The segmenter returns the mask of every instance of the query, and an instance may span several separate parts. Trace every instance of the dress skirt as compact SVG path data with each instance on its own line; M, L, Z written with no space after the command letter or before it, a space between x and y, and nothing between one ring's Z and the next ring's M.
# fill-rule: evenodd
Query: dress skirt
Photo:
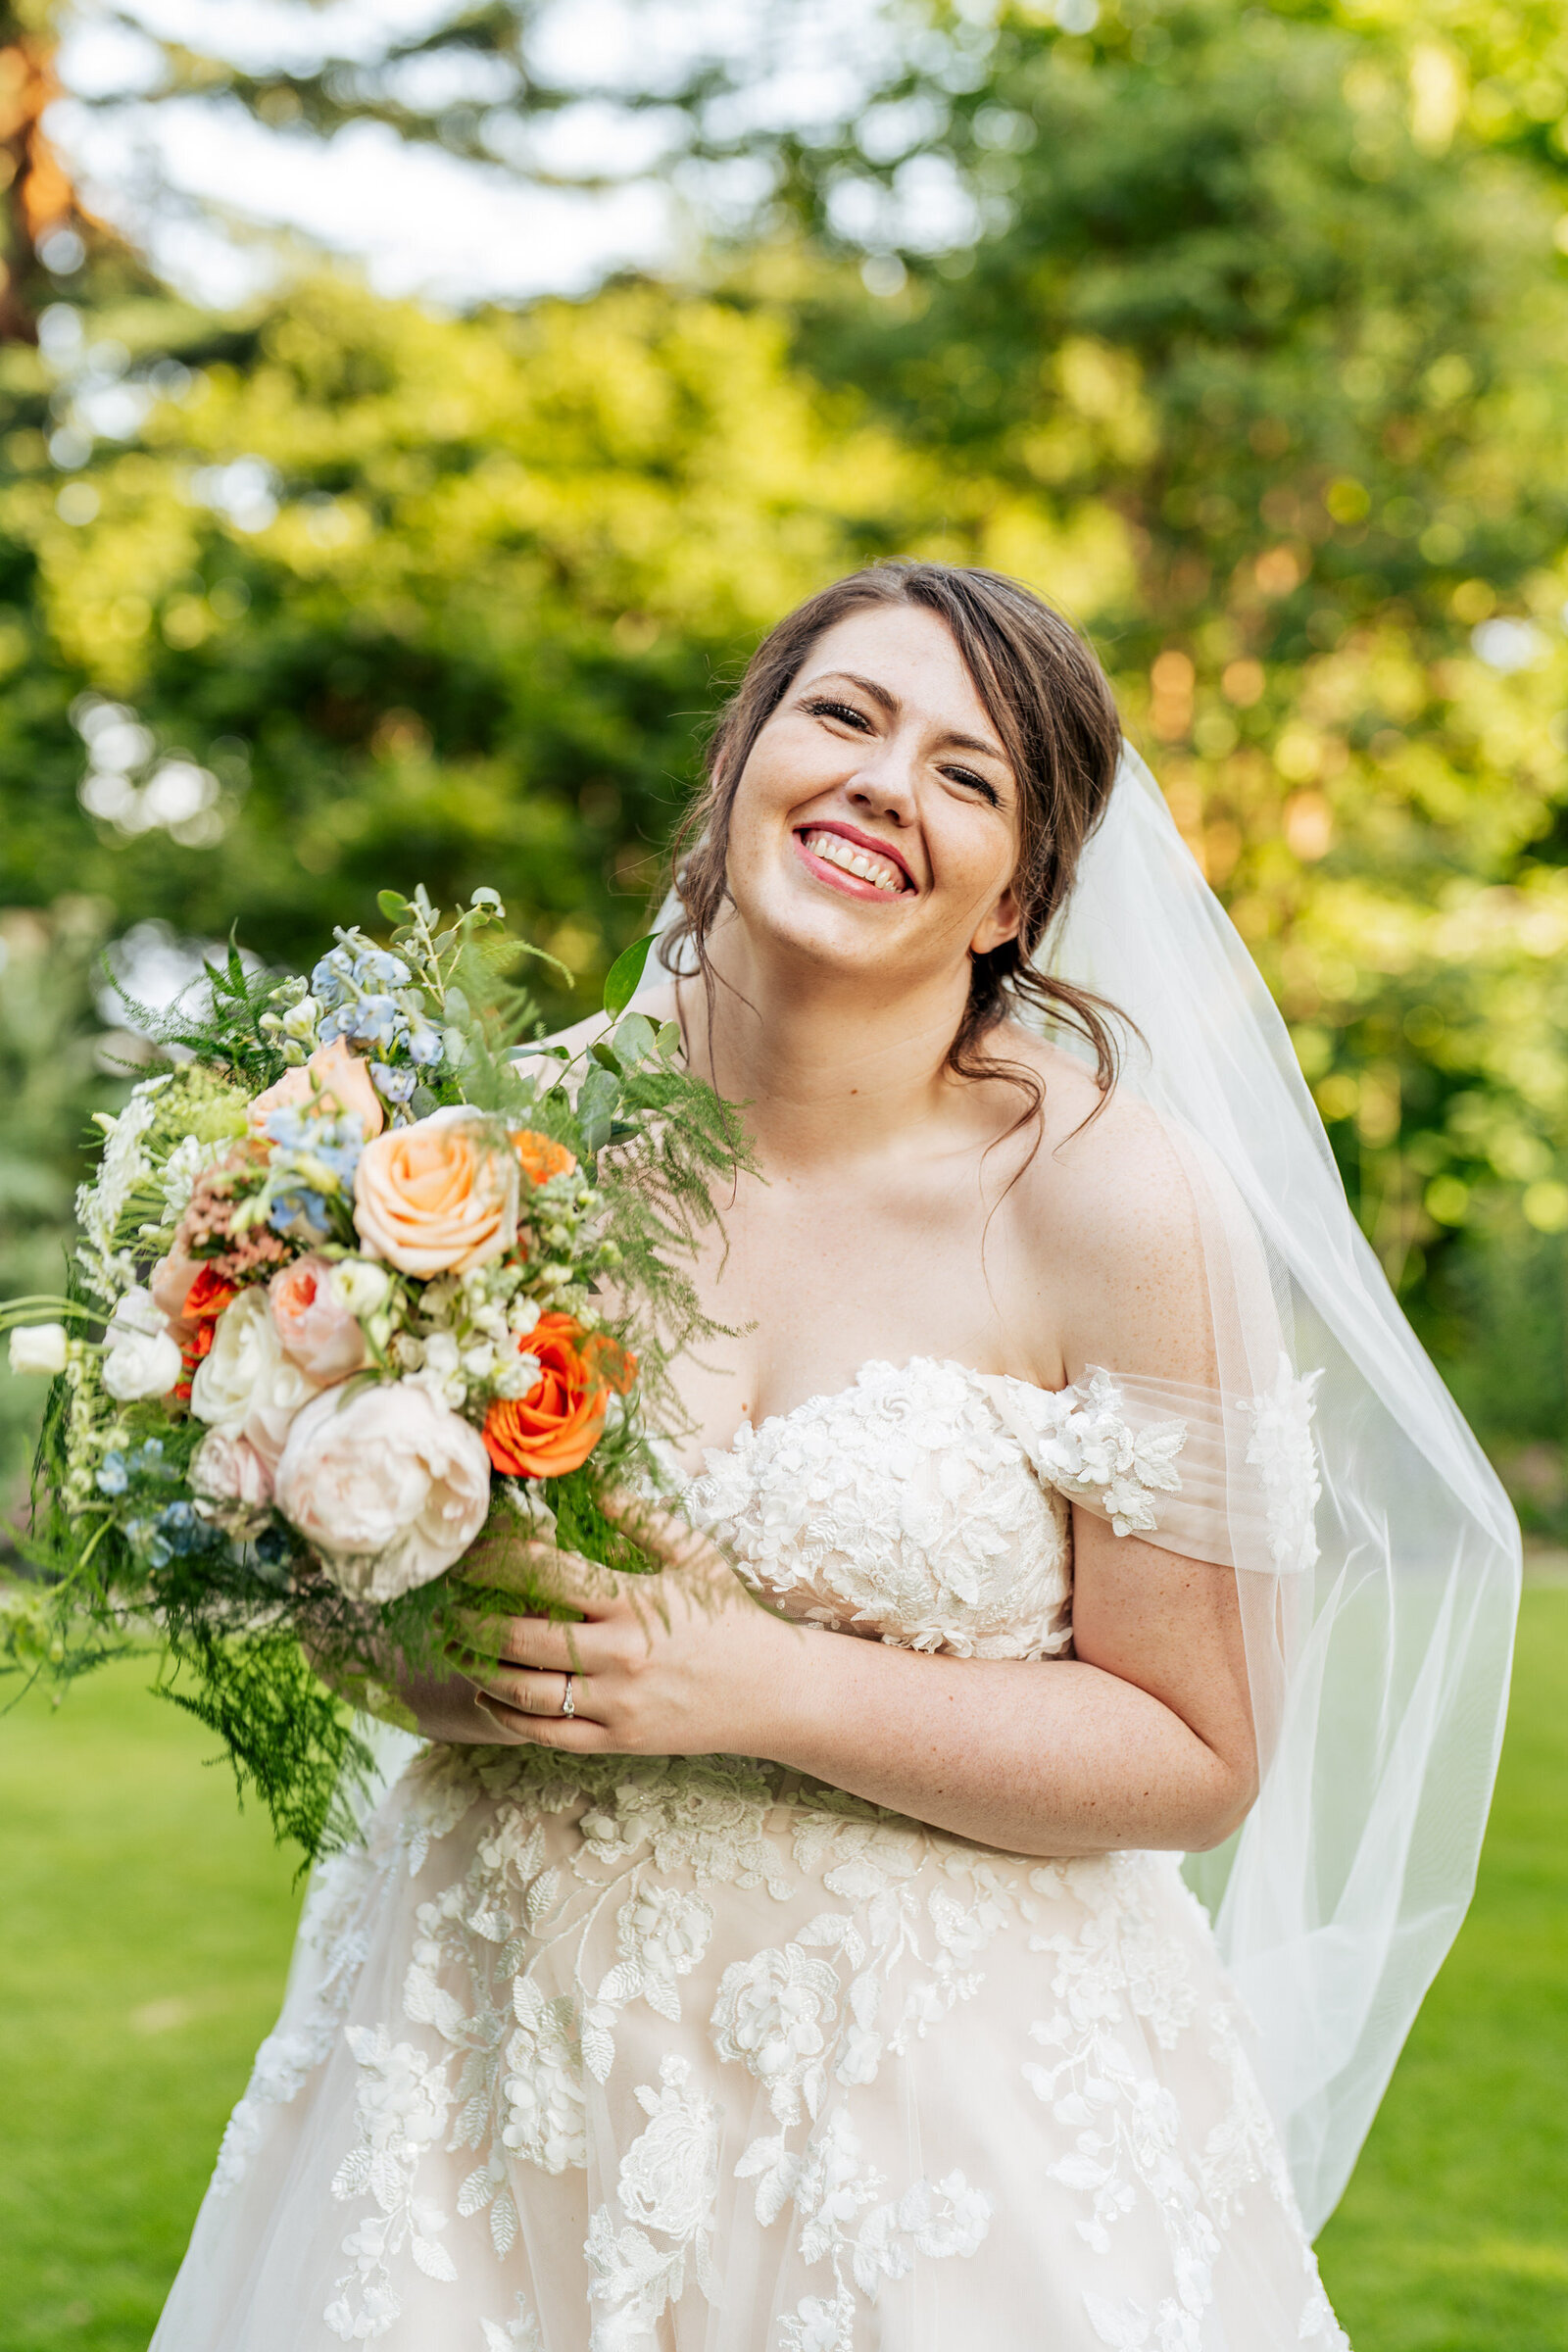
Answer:
M529 1748L427 1748L383 1798L366 1841L316 1874L283 2013L236 2113L152 2352L319 2352L370 2341L404 2352L1230 2352L1346 2345L1321 2288L1250 2056L1250 2030L1175 1856L1138 1851L1058 1863L993 1851L746 1758L564 1758Z

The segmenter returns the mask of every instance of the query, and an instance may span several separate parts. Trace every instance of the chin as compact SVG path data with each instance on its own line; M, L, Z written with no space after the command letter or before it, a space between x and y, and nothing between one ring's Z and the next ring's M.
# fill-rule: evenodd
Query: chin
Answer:
M808 882L803 888L795 879L772 876L759 888L732 890L736 918L759 950L764 953L795 955L817 965L831 967L844 973L886 974L896 932L900 949L907 939L906 924L886 908L847 900L839 902Z

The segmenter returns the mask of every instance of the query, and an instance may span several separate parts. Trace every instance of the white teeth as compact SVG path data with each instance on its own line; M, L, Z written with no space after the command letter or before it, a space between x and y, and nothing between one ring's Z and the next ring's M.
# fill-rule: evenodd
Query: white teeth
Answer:
M905 876L892 860L862 851L840 835L814 830L805 835L805 846L813 855L867 882L886 895L897 895L904 889Z

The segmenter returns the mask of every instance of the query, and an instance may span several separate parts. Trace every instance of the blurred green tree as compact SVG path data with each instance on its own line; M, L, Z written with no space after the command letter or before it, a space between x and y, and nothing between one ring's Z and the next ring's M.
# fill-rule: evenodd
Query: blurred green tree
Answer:
M11 816L0 852L0 894L47 901L69 886L105 892L123 917L215 937L237 919L247 943L271 957L311 956L336 921L372 918L375 887L423 879L438 894L494 882L563 960L593 975L642 923L663 838L693 770L695 737L727 669L781 609L841 568L912 542L1005 558L1008 518L1049 570L1054 538L1031 497L972 481L956 493L937 459L861 420L854 394L824 392L787 361L785 325L763 312L640 286L513 315L445 321L327 279L295 288L241 327L179 320L169 304L46 311L40 349L13 346L0 365L14 422L0 450L0 782ZM64 480L43 432L48 403L84 456Z
M707 294L630 283L515 315L439 320L324 278L231 321L200 318L129 280L105 249L0 364L0 780L10 816L0 894L42 901L83 886L185 933L242 932L270 956L307 955L330 921L368 916L375 885L418 874L447 894L492 879L564 960L592 974L637 926L714 690L773 612L839 567L898 548L997 563L1054 595L1094 630L1183 829L1280 994L1362 1220L1470 1407L1495 1441L1559 1442L1568 1355L1563 1238L1568 1232L1568 759L1565 755L1568 313L1564 189L1568 34L1546 0L1452 0L1439 31L1416 0L1152 0L963 9L911 6L870 106L804 135L763 107L722 134L766 167L773 208L710 265ZM517 3L483 20L471 51L522 61L484 120L423 109L416 61L207 84L306 134L362 114L459 146L564 97L525 69L537 11ZM716 157L725 121L716 65L687 127ZM453 17L420 56L468 41Z

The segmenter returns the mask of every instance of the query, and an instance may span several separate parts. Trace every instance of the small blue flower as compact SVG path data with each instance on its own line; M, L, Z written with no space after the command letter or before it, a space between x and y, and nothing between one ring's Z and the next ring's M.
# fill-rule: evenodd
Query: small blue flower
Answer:
M269 1211L269 1223L280 1234L297 1236L299 1226L303 1223L324 1238L331 1229L324 1196L310 1188L302 1186L274 1199Z
M373 1081L378 1091L385 1100L396 1104L407 1104L411 1099L417 1083L417 1073L413 1069L395 1068L383 1062L373 1061L369 1065Z
M394 999L388 994L365 994L355 1007L348 1023L349 1034L361 1041L386 1048L407 1031L407 1023Z
M155 1522L139 1519L127 1524L124 1532L133 1548L144 1555L152 1566L161 1567L168 1564L172 1555L170 1544L158 1530Z
M158 1535L175 1555L186 1556L210 1547L214 1533L189 1500L178 1500L165 1505L157 1514L154 1524Z
M126 1493L128 1482L124 1457L119 1450L112 1450L105 1455L96 1475L96 1483L100 1491L107 1495L117 1496Z
M410 1018L407 1049L411 1058L416 1064L426 1067L439 1063L444 1054L444 1045L441 1033L431 1024L416 1015Z

